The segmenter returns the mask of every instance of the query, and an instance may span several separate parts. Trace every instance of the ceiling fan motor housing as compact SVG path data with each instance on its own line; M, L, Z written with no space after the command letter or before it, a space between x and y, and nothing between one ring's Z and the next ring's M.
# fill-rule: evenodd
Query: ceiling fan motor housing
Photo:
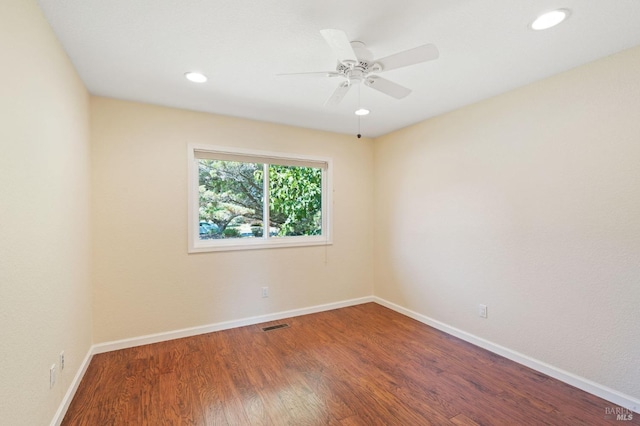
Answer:
M365 43L358 41L353 41L350 43L357 58L357 62L350 61L338 62L336 69L336 71L345 77L350 81L361 81L365 79L369 73L382 71L382 67L378 64L373 62L373 55L366 47Z

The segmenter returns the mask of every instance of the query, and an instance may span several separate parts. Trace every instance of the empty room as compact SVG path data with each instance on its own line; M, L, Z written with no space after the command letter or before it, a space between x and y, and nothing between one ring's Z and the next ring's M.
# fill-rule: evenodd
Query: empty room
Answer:
M386 1L58 0L0 0L0 229L0 425L561 425L640 424L640 2L634 0L492 1L446 0Z

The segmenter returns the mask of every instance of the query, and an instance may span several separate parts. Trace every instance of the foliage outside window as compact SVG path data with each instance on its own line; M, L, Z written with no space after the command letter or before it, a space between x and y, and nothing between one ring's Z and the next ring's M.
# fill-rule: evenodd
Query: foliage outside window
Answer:
M327 190L329 177L329 160L289 155L208 147L210 148L190 148L191 175L190 180L190 251L200 251L324 244L329 243L328 213L329 194Z

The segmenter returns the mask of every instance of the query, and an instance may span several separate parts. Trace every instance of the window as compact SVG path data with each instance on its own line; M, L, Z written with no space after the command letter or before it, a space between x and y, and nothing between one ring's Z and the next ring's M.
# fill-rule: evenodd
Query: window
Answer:
M190 145L189 150L189 252L315 245L330 244L330 195L331 161L327 159L288 154L244 150L220 147Z

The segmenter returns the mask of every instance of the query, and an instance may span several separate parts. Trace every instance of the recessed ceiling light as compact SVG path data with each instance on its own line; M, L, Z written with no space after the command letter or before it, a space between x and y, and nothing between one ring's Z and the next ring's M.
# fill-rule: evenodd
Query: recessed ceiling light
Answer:
M196 72L187 72L186 74L185 72L185 77L189 80L196 83L203 83L207 81L207 77L204 75L200 73Z
M360 116L364 116L369 114L371 112L367 109L361 108L355 111L356 116L357 115Z
M543 14L536 18L531 25L531 28L535 30L542 30L550 28L555 26L559 24L565 20L569 15L569 9L558 9Z

